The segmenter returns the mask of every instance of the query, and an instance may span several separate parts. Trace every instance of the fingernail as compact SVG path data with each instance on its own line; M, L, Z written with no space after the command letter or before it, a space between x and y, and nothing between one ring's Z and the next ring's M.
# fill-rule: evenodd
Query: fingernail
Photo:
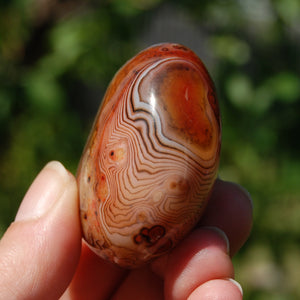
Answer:
M15 221L23 221L38 218L44 215L60 198L63 194L71 175L69 173L60 162L52 161L46 165L38 175L32 184L24 197L16 216Z
M201 228L212 230L218 233L223 239L226 243L226 251L228 255L230 252L230 245L229 240L227 236L224 231L217 227L213 226L205 226Z
M238 282L235 280L231 278L228 278L228 280L238 287L238 289L240 290L242 297L243 295L243 291L242 287L239 282Z

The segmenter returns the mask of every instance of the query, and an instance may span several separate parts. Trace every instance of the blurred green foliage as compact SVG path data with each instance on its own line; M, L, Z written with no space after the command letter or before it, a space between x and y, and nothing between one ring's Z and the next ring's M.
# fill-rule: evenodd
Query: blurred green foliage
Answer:
M235 259L236 276L243 286L246 299L300 299L300 255L300 144L299 140L300 118L300 2L296 0L217 0L193 1L141 0L74 1L1 0L0 5L0 135L1 139L0 158L0 231L2 235L13 219L19 204L30 183L44 164L50 160L61 160L74 174L91 124L106 87L115 72L129 58L151 42L163 42L166 36L193 48L207 65L217 86L223 121L223 140L220 175L223 179L236 181L246 187L252 195L254 204L254 225L252 235ZM173 28L191 28L184 35ZM157 23L162 24L158 34L153 29Z

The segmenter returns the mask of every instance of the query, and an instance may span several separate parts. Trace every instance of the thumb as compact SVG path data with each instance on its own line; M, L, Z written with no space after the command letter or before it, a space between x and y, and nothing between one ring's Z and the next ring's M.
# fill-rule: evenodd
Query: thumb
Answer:
M29 189L22 202L15 220L4 235L0 242L0 299L58 299L67 287L71 280L79 260L81 245L81 236L77 196L77 187L75 179L59 162L50 162L39 174Z

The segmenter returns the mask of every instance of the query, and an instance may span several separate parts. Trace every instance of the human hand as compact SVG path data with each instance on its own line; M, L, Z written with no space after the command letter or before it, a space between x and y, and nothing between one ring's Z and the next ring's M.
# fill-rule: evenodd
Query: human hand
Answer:
M0 299L60 299L109 299L118 300L175 299L242 299L242 294L236 282L232 280L234 273L231 258L245 242L251 230L252 218L252 205L248 194L240 187L234 184L217 180L213 193L205 214L198 225L172 252L157 259L145 267L130 271L122 269L103 260L94 254L82 240L78 206L78 192L75 178L59 162L52 162L47 165L36 178L23 199L15 220L7 230L0 242Z

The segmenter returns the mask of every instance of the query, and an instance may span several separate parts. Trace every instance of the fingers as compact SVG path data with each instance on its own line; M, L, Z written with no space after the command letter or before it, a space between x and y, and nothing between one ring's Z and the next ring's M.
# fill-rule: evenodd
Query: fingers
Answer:
M230 242L230 253L232 257L241 247L247 239L250 233L252 225L252 202L249 194L240 186L236 184L219 180L217 180L210 200L204 214L199 223L199 226L214 226L219 228L225 232Z
M0 298L8 299L12 298L51 299L59 298L70 282L72 278L79 260L81 244L81 234L78 207L76 182L73 176L67 172L59 162L52 162L45 167L38 176L23 199L15 221L7 231L0 242ZM152 269L165 280L165 299L205 299L218 294L217 290L223 289L223 299L227 294L229 299L241 299L241 293L234 281L226 279L233 277L233 269L229 255L228 240L220 231L210 228L196 229L169 254L157 260L152 265ZM114 294L115 299L127 294L126 289L131 286L131 295L134 288L136 293L151 296L150 291L156 294L156 298L161 298L162 281L151 273L148 268L134 271L123 281L128 272L99 258L83 242L82 253L79 264L71 284L64 297L74 299L106 299ZM240 248L247 238L251 229L252 221L252 205L248 194L239 186L217 180L211 199L199 226L215 226L225 231L229 239L232 255ZM119 291L115 293L119 284L121 285ZM149 289L150 280L154 285Z
M39 174L29 189L23 200L15 220L4 235L0 242L0 299L58 299L70 282L79 260L81 244L81 232L79 219L76 180L59 162L50 162Z

